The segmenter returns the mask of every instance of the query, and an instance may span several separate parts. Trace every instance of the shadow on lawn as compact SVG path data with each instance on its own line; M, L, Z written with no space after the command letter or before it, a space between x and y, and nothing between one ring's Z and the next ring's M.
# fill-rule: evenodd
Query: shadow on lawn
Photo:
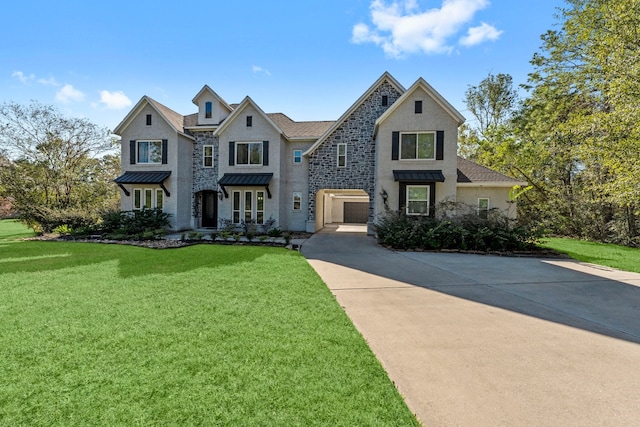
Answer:
M160 250L124 245L67 242L23 241L0 245L0 274L23 272L41 272L102 263L108 261L119 260L119 276L124 278L144 275L180 273L201 268L215 268L220 266L252 261L270 251L286 251L281 248L261 248L246 246L236 246L197 245L173 249Z

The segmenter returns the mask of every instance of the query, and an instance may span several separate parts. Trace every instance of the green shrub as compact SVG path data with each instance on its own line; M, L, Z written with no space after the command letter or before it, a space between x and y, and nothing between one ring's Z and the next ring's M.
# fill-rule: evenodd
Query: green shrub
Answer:
M53 231L53 232L58 234L61 235L68 235L72 233L72 230L68 225L64 224L65 225L60 225L54 228Z
M155 209L144 209L133 211L111 211L103 214L100 224L100 231L107 234L124 235L129 236L126 238L141 238L145 239L162 237L169 226L169 214Z
M271 237L281 237L283 233L281 229L276 227L271 229L270 228L267 232L267 235Z
M81 209L55 209L44 207L33 207L27 211L21 212L21 219L34 229L39 228L43 232L53 232L57 227L64 226L71 230L86 227L94 227L99 221L99 214L92 212L88 212Z
M458 205L455 209L458 215L451 217L445 215L433 217L413 216L408 216L403 213L390 211L384 214L374 225L380 243L397 249L419 249L430 250L455 249L481 251L508 251L533 249L540 236L536 231L518 223L497 210L492 210L486 218L481 218L472 208L462 205ZM449 205L448 212L452 211Z

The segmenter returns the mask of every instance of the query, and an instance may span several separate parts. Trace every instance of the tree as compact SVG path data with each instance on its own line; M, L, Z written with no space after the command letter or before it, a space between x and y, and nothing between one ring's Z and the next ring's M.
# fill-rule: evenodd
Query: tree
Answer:
M26 107L12 102L0 105L0 150L10 159L0 170L0 188L6 196L11 197L23 220L33 226L39 225L46 231L68 220L76 226L89 225L105 207L113 205L113 200L117 199L117 191L110 181L115 177L114 156L102 156L114 148L114 141L109 131L83 118L65 118L55 107L33 102Z

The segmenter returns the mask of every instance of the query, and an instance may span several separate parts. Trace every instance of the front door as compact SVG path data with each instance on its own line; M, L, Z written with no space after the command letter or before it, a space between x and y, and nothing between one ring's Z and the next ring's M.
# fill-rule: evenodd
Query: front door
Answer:
M210 227L214 228L217 227L217 211L218 193L214 191L204 191L202 194L202 227Z

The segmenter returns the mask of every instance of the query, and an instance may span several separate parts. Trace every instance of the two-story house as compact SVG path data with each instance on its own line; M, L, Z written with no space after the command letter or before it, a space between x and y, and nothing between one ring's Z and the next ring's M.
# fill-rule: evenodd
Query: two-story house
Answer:
M238 104L229 104L206 84L193 99L198 112L184 117L147 96L142 98L113 132L121 136L123 174L115 180L122 190L121 209L159 208L171 214L171 225L174 230L207 227L215 228L225 221L240 225L246 221L264 222L272 219L280 229L315 232L329 223L346 222L373 223L386 209L403 210L409 215L432 215L436 204L442 200L460 201L477 207L479 211L497 208L509 212L509 191L513 186L526 184L456 156L458 130L465 118L421 77L407 90L388 73L384 73L337 121L295 122L283 113L266 113L248 96Z

